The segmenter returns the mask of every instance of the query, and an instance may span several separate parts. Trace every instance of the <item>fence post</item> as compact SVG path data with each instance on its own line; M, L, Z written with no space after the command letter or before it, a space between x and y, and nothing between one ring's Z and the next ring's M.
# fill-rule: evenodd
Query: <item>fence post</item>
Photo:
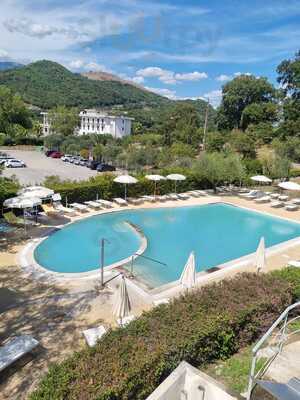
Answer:
M247 396L247 400L249 400L251 399L251 395L254 384L255 374L256 360L257 356L256 353L253 357L251 367L249 379L249 382Z

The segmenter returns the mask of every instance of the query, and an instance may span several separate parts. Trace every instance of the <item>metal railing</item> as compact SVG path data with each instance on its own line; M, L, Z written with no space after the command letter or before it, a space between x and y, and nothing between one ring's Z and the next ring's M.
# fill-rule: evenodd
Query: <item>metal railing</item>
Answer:
M256 384L257 380L261 378L274 360L282 351L284 345L291 336L297 333L300 333L300 325L293 330L293 324L300 319L300 314L290 319L289 318L291 311L300 306L300 301L296 303L286 308L286 309L274 323L260 340L256 344L252 350L252 362L249 376L249 380L247 396L247 400L250 400L252 391ZM257 365L257 361L261 358L259 354L263 347L267 347L266 344L270 342L268 341L271 340L269 347L270 354L268 357L266 354L261 357L267 360L265 360L258 370L256 370ZM274 333L276 329L276 333Z
M131 256L130 269L130 277L133 278L134 276L133 269L134 271L134 263L137 259L142 258L158 264L165 266L167 266L167 264L163 262L153 258L149 257L146 256L139 253L135 253Z

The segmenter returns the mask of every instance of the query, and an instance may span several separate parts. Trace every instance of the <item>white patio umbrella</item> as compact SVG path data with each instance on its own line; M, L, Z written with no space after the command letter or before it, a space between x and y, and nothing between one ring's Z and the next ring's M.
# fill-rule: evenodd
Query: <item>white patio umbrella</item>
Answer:
M298 183L289 181L285 181L287 182L282 182L278 184L278 188L279 187L282 189L294 191L300 191L300 185Z
M162 180L166 180L166 177L159 175L145 175L146 179L153 181L155 185L154 192L154 197L156 194L157 182Z
M41 202L42 202L40 198L32 197L27 197L17 196L19 197L15 197L8 199L6 199L3 204L4 207L10 208L23 209L24 229L26 229L25 209L28 209L33 208L41 204Z
M55 192L51 189L45 187L39 186L31 186L33 187L28 187L23 189L18 192L18 194L23 196L24 197L37 197L41 199L43 199L51 197L54 193Z
M114 179L114 182L120 183L125 185L125 190L124 197L126 201L127 195L127 185L129 184L133 184L138 182L139 181L135 178L129 175L120 175Z
M252 176L251 179L252 180L256 182L263 183L271 183L272 181L271 179L263 175L259 175L255 176Z
M265 242L264 237L261 237L256 253L256 260L255 260L257 271L258 272L263 271L261 270L265 269L266 263L265 246Z
M177 182L178 181L182 181L186 179L187 178L183 175L179 174L171 174L166 176L167 179L175 181L175 192L176 194Z
M188 289L194 286L195 286L196 280L196 275L195 260L195 256L194 252L191 252L181 275L180 280L181 285L187 288Z
M114 303L113 313L116 318L120 320L120 325L122 325L122 319L127 316L128 316L131 310L131 305L129 297L125 279L124 275L122 275L122 277L120 285L116 295L115 304Z

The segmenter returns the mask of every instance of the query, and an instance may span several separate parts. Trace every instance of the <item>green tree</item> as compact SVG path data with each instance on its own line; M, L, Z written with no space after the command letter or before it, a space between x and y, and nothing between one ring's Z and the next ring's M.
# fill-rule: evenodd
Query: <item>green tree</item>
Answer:
M268 82L266 78L256 78L255 76L241 75L224 85L222 91L222 101L219 110L217 119L218 127L221 129L226 129L231 130L235 128L238 129L244 128L242 118L244 110L253 103L258 104L271 102L275 102L276 91L272 84Z
M51 135L45 137L44 142L45 147L46 147L51 150L60 150L61 147L64 139L63 136L55 134L51 134Z
M278 120L279 116L279 112L278 105L271 102L265 103L253 103L245 107L242 113L241 120L241 125L243 129L246 129L250 124L255 125L262 123L274 123Z
M104 151L104 147L103 145L99 143L100 144L95 145L93 148L93 157L96 161L97 160L101 161L103 156Z
M229 135L229 140L230 146L244 158L255 158L256 156L255 143L252 137L241 131L235 130Z
M78 108L68 108L64 106L58 106L49 112L49 118L51 125L51 129L52 133L60 134L64 136L69 136L74 134L74 129L78 126L79 122Z

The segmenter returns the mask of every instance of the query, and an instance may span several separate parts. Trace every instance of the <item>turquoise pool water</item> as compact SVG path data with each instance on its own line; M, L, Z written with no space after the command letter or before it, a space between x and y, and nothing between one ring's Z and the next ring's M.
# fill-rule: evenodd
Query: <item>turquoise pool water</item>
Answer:
M140 236L125 222L128 221L140 227L149 242L144 255L151 258L156 259L167 265L163 265L141 258L135 260L134 271L139 277L153 287L170 282L179 278L183 267L190 252L194 250L196 254L197 271L201 271L243 256L256 251L261 236L265 236L266 246L269 247L300 236L300 224L224 204L211 204L211 205L135 210L125 210L91 217L69 225L53 234L39 245L35 250L34 256L39 264L50 270L64 273L85 272L99 268L100 240L103 236L110 241L105 247L105 265L109 265L126 258L138 250L141 243Z

